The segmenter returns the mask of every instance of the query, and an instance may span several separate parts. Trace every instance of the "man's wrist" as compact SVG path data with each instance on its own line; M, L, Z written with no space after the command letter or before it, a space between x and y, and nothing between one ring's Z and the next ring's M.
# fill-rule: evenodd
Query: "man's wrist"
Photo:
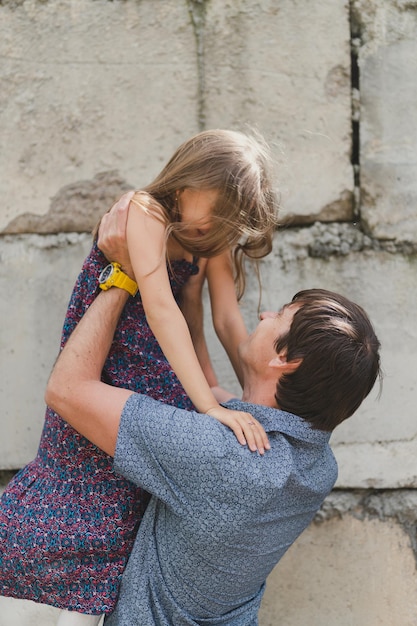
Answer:
M129 294L126 290L120 289L109 289L105 291L102 291L99 295L102 301L107 310L111 309L114 317L119 317L125 305L129 299Z
M129 278L135 282L136 282L132 266L129 264L124 264L120 263L121 271L125 273Z
M100 274L98 280L100 289L106 291L113 287L117 287L120 289L126 290L130 295L134 297L138 290L137 283L124 272L123 272L119 263L113 262L105 267Z

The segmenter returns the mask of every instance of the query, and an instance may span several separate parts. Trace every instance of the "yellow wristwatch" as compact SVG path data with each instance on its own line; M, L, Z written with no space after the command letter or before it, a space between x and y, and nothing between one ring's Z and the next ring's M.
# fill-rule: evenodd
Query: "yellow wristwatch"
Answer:
M117 287L126 290L130 295L135 296L138 290L137 283L121 270L121 264L114 262L112 262L103 269L98 278L99 286L102 290L107 290L113 287Z

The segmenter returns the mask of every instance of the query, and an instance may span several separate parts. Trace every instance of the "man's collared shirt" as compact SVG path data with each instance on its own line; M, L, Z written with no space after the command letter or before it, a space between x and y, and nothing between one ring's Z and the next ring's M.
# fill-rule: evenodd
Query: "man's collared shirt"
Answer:
M124 476L153 494L140 527L122 582L119 600L115 611L106 621L106 626L187 626L204 625L255 626L266 577L294 541L310 522L334 484L337 476L337 465L328 443L330 433L312 429L303 419L283 411L233 400L224 405L229 408L248 412L261 422L268 434L271 447L263 456L238 443L233 432L212 417L168 406L135 393L128 399L122 414L114 466Z

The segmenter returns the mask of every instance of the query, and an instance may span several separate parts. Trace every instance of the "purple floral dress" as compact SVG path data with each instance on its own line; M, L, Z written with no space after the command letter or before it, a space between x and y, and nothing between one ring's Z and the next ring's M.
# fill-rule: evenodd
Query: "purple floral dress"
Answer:
M79 434L48 407L37 457L12 479L0 500L0 595L16 597L91 614L111 613L117 601L119 586L149 495L114 472L112 459ZM129 298L122 314L102 376L104 382L133 390L182 408L192 408L192 404L169 365L147 323L139 293L135 298ZM73 291L63 329L61 348L97 294L98 276L107 262L95 244L84 264ZM189 277L199 271L196 262L172 261L170 273L171 286L176 299Z

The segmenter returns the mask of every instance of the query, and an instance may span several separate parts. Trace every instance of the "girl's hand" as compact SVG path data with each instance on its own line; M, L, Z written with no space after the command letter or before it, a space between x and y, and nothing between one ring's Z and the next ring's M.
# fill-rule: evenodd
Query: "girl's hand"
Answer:
M219 405L205 412L230 428L233 432L241 445L247 445L252 452L258 451L262 456L265 451L270 449L269 441L265 431L261 424L249 413L227 409Z

